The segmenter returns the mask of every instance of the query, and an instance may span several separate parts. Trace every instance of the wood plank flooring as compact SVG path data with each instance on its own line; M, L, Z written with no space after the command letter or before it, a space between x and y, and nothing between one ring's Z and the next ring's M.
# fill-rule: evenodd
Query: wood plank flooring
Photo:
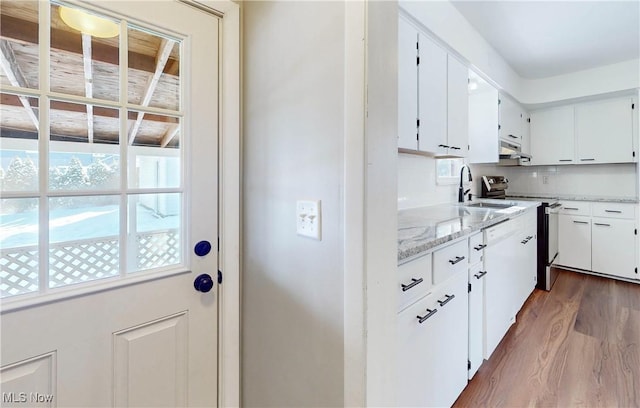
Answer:
M640 407L640 285L562 270L551 292L536 290L531 295L518 315L516 321L489 360L484 363L455 403L455 407Z

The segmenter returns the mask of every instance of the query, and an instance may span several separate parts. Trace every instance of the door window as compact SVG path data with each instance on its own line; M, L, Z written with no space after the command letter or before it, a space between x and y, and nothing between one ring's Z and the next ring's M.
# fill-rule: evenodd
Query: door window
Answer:
M100 280L122 280L142 274L166 274L185 269L184 243L184 205L186 198L183 176L183 129L181 56L184 40L175 35L92 10L55 2L3 0L0 48L2 52L0 121L0 298L10 298L25 295L37 296L69 286ZM47 25L47 48L42 46L39 28Z

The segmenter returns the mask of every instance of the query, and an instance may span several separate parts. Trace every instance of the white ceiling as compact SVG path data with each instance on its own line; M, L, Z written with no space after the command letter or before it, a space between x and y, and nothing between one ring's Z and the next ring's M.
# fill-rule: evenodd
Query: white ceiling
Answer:
M531 79L553 76L620 62L640 57L640 0L616 1L466 1L451 0L453 4L470 23L494 48L521 77Z

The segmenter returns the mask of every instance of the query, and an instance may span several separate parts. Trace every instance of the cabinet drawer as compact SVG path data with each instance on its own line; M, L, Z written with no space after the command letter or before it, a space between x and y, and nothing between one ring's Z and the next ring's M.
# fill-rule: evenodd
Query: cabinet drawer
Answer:
M398 298L398 311L402 310L420 298L427 294L432 285L432 255L428 254L419 258L398 266L398 277L399 281L398 286L399 293Z
M483 250L486 246L484 243L484 238L483 234L479 232L469 238L469 264L474 264L482 260L482 256L484 251Z
M591 203L587 202L577 201L563 201L561 207L559 211L560 214L575 215L583 215L587 216L591 215Z
M635 219L635 210L636 206L635 204L617 203L592 203L592 215L595 217L620 218L621 219Z
M459 242L438 250L433 253L433 284L436 285L443 282L460 271L466 271L468 264L468 240L464 240Z

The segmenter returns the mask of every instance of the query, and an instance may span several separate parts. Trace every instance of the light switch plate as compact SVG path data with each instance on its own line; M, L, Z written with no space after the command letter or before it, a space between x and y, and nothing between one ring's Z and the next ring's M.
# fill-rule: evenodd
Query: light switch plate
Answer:
M321 200L298 200L296 208L297 232L298 235L320 240L321 240Z

